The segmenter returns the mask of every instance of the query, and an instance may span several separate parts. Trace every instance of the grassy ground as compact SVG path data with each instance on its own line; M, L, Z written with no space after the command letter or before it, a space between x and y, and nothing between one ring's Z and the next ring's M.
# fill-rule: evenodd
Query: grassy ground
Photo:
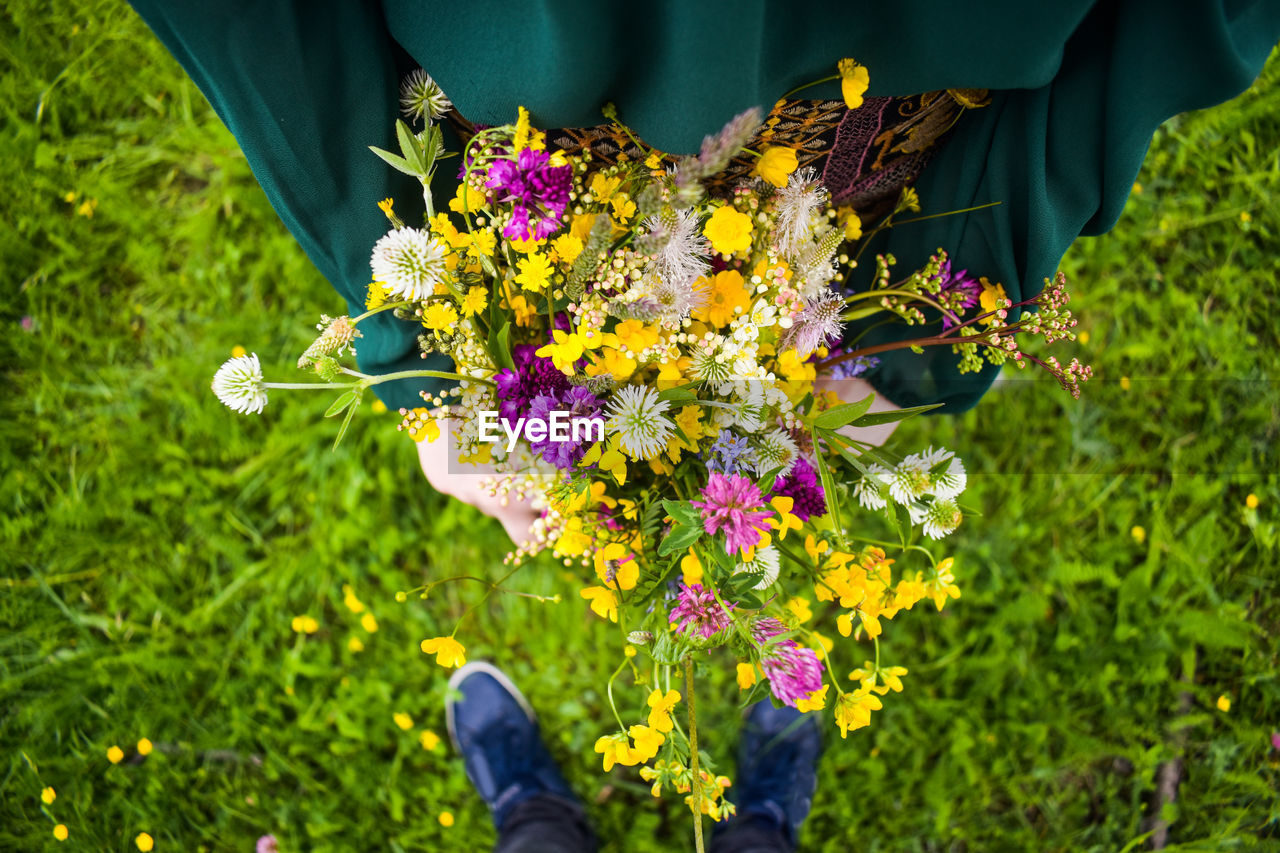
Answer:
M0 408L0 849L43 849L62 822L77 849L126 851L145 830L162 850L250 850L260 834L275 833L285 850L475 850L493 842L488 818L446 745L424 750L421 731L442 732L443 675L417 651L417 640L447 630L478 590L451 586L429 602L396 603L394 594L454 566L492 574L500 559L498 526L429 492L416 473L413 447L368 410L336 454L328 449L336 424L315 422L307 400L283 399L260 418L234 417L207 392L210 373L239 344L281 372L306 344L311 315L341 307L266 204L235 145L195 89L122 1L59 2L9 7L0 18L0 267L6 280L0 317L5 386ZM1159 133L1136 194L1112 236L1079 242L1064 264L1075 279L1097 381L1076 404L1049 382L1017 374L967 416L910 424L904 440L957 447L974 473L969 499L984 511L955 541L964 597L940 617L902 620L887 648L911 666L907 692L890 700L872 728L830 744L805 842L811 850L902 850L1141 850L1161 770L1182 759L1180 799L1164 809L1173 850L1280 850L1280 685L1277 681L1280 403L1275 392L1280 264L1280 63L1273 62L1259 85L1229 105L1174 121ZM501 658L542 713L551 743L614 851L684 847L688 822L675 801L655 803L627 771L605 778L591 749L615 639L580 606L500 597L464 625L472 656ZM714 749L728 763L735 710L731 686L702 702ZM574 593L554 567L528 576L526 589ZM342 602L345 583L377 618L376 632ZM290 629L294 616L311 615L320 629L308 637Z

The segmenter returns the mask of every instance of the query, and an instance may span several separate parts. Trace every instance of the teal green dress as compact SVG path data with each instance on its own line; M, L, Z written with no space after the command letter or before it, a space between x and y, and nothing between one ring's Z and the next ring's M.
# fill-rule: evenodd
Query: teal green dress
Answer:
M134 7L195 80L239 142L270 201L312 260L356 312L362 311L372 245L388 227L375 202L390 195L403 205L421 194L367 151L370 144L391 148L400 77L419 65L435 78L467 119L480 124L506 124L524 104L540 128L599 125L606 101L649 144L673 154L696 151L703 137L749 106L769 107L795 87L832 74L838 59L853 56L871 69L871 95L906 95L955 87L993 90L989 106L966 113L916 183L928 214L1000 201L997 207L893 229L881 249L895 253L903 270L919 267L938 246L949 250L957 266L1001 282L1014 302L1035 295L1076 236L1104 232L1116 222L1157 125L1179 112L1220 103L1249 87L1280 37L1280 0L1060 0L1039 4L1011 0L974 4L935 0L828 3L756 0L658 0L638 5L569 0L504 4L490 0L430 4L399 0L256 0L132 0ZM868 379L899 406L941 402L946 412L959 412L975 404L994 378L994 370L961 376L947 347L888 353ZM382 314L363 324L357 353L362 369L376 373L421 367L412 326ZM404 381L376 387L389 407L418 406L422 384ZM452 195L451 175L440 175L437 192ZM813 97L840 97L834 82Z

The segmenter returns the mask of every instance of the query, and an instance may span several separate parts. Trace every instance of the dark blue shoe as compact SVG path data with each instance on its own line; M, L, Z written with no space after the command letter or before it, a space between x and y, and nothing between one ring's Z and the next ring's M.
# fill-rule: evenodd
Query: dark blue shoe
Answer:
M455 748L463 758L468 777L490 809L495 826L499 828L516 805L536 795L551 794L576 803L578 799L563 777L542 741L534 713L527 700L506 675L489 663L473 662L462 666L450 679L446 702L446 719L449 736Z
M769 700L761 700L747 710L739 739L738 772L732 795L739 818L756 818L769 820L777 824L790 844L795 844L800 826L810 812L817 781L817 765L822 749L819 726L814 714L800 712L790 707L775 708Z

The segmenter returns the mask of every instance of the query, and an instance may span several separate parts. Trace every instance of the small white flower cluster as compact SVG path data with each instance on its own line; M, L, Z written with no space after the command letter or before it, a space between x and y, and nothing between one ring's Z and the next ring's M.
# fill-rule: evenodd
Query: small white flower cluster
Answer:
M868 472L854 488L854 495L864 508L878 510L885 508L890 500L907 507L913 524L918 524L930 538L939 539L953 532L960 524L962 515L956 500L966 487L967 475L961 460L948 450L930 448L923 453L909 455L891 470L877 464L868 465Z
M224 363L215 374L210 387L221 402L239 414L261 413L267 402L267 393L258 357L255 353L233 358Z

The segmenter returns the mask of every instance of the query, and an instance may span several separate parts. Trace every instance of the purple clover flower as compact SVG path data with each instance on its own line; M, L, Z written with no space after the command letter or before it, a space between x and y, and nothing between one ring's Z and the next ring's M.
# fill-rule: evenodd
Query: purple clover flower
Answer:
M820 517L826 514L825 493L812 466L804 457L796 460L790 472L777 480L771 492L771 496L790 496L794 501L792 513L803 522L813 517Z
M769 529L765 521L772 513L764 508L764 501L758 486L752 480L740 475L729 475L713 472L701 493L705 500L689 502L701 510L705 532L712 534L724 531L727 542L727 551L731 552L754 546L759 542L761 533Z
M550 154L527 148L519 152L515 160L501 159L489 165L485 187L496 191L496 202L513 204L511 219L503 230L503 235L510 239L546 238L557 231L561 225L560 220L568 203L572 182L572 166L550 166Z
M756 643L764 649L760 662L762 670L769 681L771 691L778 700L792 707L796 707L797 702L822 688L823 664L812 649L802 647L789 638L769 644L770 639L786 632L788 628L776 618L764 617L756 620L751 627L751 634Z
M677 630L683 634L695 634L706 639L732 626L732 617L720 604L712 593L700 584L687 585L680 583L677 593L677 602L670 612L669 623L677 624Z
M524 416L535 397L542 395L557 396L571 387L566 376L556 367L551 359L536 356L537 345L523 344L513 348L514 369L504 369L495 376L500 415L504 421L510 421L512 429L515 421Z

